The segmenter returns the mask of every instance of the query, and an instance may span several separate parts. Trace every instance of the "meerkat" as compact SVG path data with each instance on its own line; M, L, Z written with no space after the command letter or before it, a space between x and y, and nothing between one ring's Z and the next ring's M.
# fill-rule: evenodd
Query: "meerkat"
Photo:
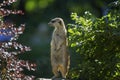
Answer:
M55 28L52 35L51 46L51 63L52 69L53 75L54 73L53 79L58 77L61 75L58 73L61 73L62 78L66 78L66 74L67 75L70 63L70 56L68 52L67 45L68 47L67 32L64 22L62 18L55 18L53 19L48 23L49 25L54 27Z

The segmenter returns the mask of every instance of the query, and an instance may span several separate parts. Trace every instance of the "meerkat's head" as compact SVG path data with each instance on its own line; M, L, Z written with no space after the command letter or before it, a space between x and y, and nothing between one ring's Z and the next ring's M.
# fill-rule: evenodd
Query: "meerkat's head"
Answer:
M56 18L52 19L48 24L51 26L56 27L63 27L64 26L64 22L62 18Z

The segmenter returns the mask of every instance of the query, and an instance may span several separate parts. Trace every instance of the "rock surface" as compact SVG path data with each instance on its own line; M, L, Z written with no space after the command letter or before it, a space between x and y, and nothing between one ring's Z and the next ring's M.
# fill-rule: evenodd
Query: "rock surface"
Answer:
M38 78L35 80L51 80L53 79L42 78ZM67 79L56 78L56 79L53 80L65 80Z

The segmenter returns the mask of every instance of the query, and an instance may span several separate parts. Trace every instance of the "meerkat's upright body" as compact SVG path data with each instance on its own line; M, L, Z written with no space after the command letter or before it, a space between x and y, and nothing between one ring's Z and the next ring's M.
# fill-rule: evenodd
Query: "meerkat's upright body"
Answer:
M62 19L60 18L56 18L52 19L49 23L49 25L55 27L54 31L53 32L51 43L51 61L52 69L54 74L54 78L59 77L59 71L64 79L65 77L66 79L66 76L68 72L70 61L70 56L67 49L68 42L67 39L67 31L65 27L65 25Z

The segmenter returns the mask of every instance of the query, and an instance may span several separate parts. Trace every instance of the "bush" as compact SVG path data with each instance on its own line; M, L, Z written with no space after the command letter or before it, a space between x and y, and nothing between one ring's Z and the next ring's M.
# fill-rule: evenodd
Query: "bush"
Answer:
M69 37L70 47L76 51L76 53L79 53L80 59L75 61L79 61L79 65L78 63L77 66L72 69L69 75L71 79L76 80L119 80L120 78L120 12L120 1L116 1L116 2L111 3L108 7L106 15L100 18L97 18L90 13L87 10L83 16L78 16L77 13L72 13L71 16L72 20L76 21L75 22L74 24L70 24L68 25L69 27L68 31L69 33Z
M34 70L32 71L36 70L34 69L36 65L32 63L29 62L31 61L27 61L19 59L18 55L21 54L26 53L24 52L32 50L29 48L31 47L24 46L16 41L18 39L19 35L23 33L25 26L26 25L22 24L18 27L13 23L5 21L4 18L6 16L13 14L22 14L24 13L20 10L16 11L17 10L10 10L2 8L3 7L11 4L12 3L18 1L16 0L4 0L3 3L0 3L0 80L32 80L36 77L29 75L27 75L23 73L24 69L28 69L29 71Z

